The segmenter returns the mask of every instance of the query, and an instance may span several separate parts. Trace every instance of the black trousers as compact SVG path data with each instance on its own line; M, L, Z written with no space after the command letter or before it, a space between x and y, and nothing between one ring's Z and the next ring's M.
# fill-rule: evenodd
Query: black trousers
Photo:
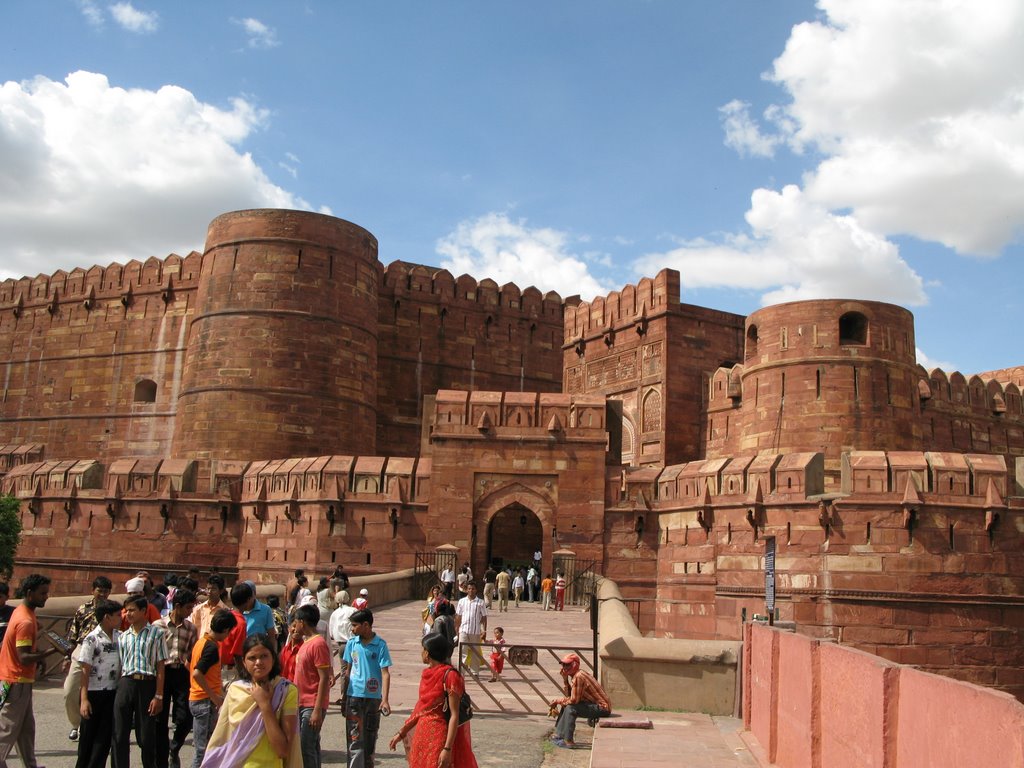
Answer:
M114 706L112 768L132 768L130 758L131 734L134 729L141 751L141 764L143 768L157 768L156 719L148 714L148 708L156 692L156 677L146 677L137 680L132 676L122 676L118 683Z
M105 768L111 750L116 689L108 690L89 690L87 694L92 714L90 718L81 720L76 768Z
M192 727L192 717L189 705L189 691L191 678L187 665L176 667L165 664L164 706L157 717L156 734L157 768L168 768L169 754L178 755L181 748ZM168 722L173 724L173 732L169 735Z

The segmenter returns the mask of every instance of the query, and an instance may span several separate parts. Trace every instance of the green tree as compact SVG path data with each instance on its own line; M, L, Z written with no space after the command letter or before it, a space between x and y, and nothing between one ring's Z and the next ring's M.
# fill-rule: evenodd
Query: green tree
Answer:
M20 543L22 527L18 512L20 504L19 500L11 495L0 496L0 577L5 581L10 579L13 573L16 552Z

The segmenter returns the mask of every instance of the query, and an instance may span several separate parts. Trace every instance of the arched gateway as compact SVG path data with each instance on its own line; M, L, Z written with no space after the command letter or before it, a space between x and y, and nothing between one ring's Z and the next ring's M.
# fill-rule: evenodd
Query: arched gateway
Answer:
M552 500L547 496L518 482L512 482L493 491L479 500L473 515L479 530L486 530L486 536L477 541L473 555L475 566L485 566L494 561L500 565L527 565L532 562L535 551L542 551L545 560L550 557L550 548L546 544L551 525L554 509Z
M504 566L528 565L532 561L534 553L543 547L543 532L541 522L531 509L517 503L513 503L497 512L491 519L488 528L486 562Z

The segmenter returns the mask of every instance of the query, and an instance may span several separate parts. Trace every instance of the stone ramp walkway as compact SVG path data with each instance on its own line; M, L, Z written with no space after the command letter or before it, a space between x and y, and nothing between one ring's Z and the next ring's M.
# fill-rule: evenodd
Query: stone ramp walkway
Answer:
M538 604L524 604L519 609L511 605L507 612L491 611L488 618L488 639L493 638L493 627L502 626L509 646L553 646L588 649L593 645L589 614L577 606L567 606L565 612L543 611ZM398 712L410 712L417 698L419 681L423 666L420 653L422 632L420 612L426 601L410 601L383 607L375 612L375 628L388 643L393 659L391 705ZM478 708L486 712L506 712L512 716L526 711L517 697L535 714L545 715L547 707L530 685L512 673L507 664L503 683L487 683L489 673L484 669L477 679L467 677L467 687ZM529 680L547 700L558 695L558 660L544 650L539 655L539 663L544 670L523 670ZM484 648L484 658L489 657L490 648Z
M654 727L648 730L600 727L595 729L589 768L727 768L757 768L758 764L740 738L738 732L742 724L734 718L720 718L698 713L646 712L622 712L623 719L634 721L649 719Z

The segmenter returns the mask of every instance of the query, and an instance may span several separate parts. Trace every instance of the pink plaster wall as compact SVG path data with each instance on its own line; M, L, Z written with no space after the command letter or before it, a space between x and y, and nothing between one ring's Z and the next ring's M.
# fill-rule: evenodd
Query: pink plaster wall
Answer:
M898 709L899 735L896 751L898 768L942 768L960 766L1024 766L1024 706L1009 694L904 667L900 672L900 691Z
M924 672L847 647L756 625L746 633L744 665L749 671L749 707L744 706L745 722L755 755L765 764L787 768L846 766L865 768L958 768L965 766L1024 766L1024 705L1006 693Z
M805 637L790 633L779 633L779 654L778 679L784 683L778 686L777 711L777 749L775 760L781 765L811 766L815 764L812 756L820 738L819 708L815 690L818 644L808 641Z
M769 759L774 758L777 729L775 721L777 709L776 704L778 671L776 662L779 634L759 625L753 625L751 629L751 641L746 644L745 655L749 655L749 682L750 698L749 717L746 725L769 755Z
M853 649L822 642L819 646L820 660L820 685L823 695L820 702L821 762L823 766L857 766L861 768L880 768L893 765L886 761L888 735L895 721L890 712L894 703L898 666L879 657Z

